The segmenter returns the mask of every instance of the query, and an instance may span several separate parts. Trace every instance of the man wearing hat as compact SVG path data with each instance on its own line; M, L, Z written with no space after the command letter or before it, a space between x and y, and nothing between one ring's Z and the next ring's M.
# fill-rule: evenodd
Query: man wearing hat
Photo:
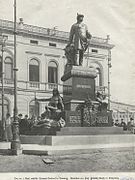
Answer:
M70 46L74 45L75 53L74 59L75 65L80 65L81 67L83 60L84 52L87 50L88 46L88 39L91 39L91 35L88 31L87 25L83 23L83 21L84 15L80 14L77 14L77 22L74 24L72 26L70 31L69 42L68 46Z

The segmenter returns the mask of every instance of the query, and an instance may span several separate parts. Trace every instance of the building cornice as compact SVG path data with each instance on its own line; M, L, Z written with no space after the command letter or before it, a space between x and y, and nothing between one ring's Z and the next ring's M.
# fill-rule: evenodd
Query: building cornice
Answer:
M40 39L45 39L55 41L61 42L67 44L68 42L69 37L69 33L67 32L61 31L55 30L57 29L52 29L41 27L25 24L22 23L22 24L17 23L17 35L28 37L30 37ZM107 49L111 49L115 46L113 44L109 44L107 38L105 39L93 36L90 42L90 46L93 47L95 47ZM4 20L0 19L0 29L3 33L7 33L14 34L14 25L12 21Z
M113 104L121 105L125 106L129 106L130 107L135 108L135 105L131 104L124 103L120 102L112 101L113 100L109 101Z

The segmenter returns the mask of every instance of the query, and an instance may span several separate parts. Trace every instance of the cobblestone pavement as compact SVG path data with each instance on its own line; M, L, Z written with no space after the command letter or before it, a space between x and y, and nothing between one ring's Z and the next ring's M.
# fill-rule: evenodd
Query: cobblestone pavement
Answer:
M26 155L14 156L0 155L0 172L98 172L105 172L103 171L110 172L117 172L128 171L132 172L135 171L135 152L131 151L108 152L97 151L94 152L90 154L71 155L55 156L42 156ZM54 161L54 164L50 164L50 165L44 163L43 160L45 158L49 158Z

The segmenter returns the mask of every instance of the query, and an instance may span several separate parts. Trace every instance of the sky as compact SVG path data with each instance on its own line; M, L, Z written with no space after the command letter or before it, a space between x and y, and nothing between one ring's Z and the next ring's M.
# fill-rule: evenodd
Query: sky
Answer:
M17 0L17 20L21 17L24 19L24 23L41 26L49 28L58 27L58 30L69 31L71 26L76 20L76 14L81 13L85 15L84 21L87 25L90 33L95 36L106 38L107 35L110 35L110 43L114 44L115 46L112 51L112 57L111 80L111 99L116 101L133 104L135 105L135 91L134 93L135 85L135 44L134 46L135 38L135 0ZM0 14L0 19L13 20L13 0L0 0L0 5L1 9Z

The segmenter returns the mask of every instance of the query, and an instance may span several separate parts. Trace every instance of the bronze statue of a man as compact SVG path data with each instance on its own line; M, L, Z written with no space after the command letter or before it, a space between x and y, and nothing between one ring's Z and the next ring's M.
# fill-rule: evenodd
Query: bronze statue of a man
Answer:
M73 63L71 64L75 65L79 65L81 66L83 62L83 59L84 53L87 49L89 44L89 39L91 39L91 35L88 31L87 25L83 23L83 21L84 15L80 14L77 14L77 21L76 23L72 25L70 32L69 41L68 48L69 46L74 47L74 50Z

